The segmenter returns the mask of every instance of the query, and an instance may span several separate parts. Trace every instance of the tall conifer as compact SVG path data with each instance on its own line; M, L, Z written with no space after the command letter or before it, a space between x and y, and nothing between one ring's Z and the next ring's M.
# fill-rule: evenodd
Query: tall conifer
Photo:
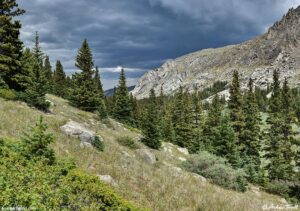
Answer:
M176 142L179 146L187 148L191 151L193 150L194 140L195 136L193 129L192 105L190 97L187 92L184 92L182 87L181 86L178 92L175 97L175 100L173 108L173 117L172 119L176 136Z
M104 99L105 95L104 97L103 85L102 84L100 75L98 67L96 66L95 76L94 78L96 86L96 87L101 98Z
M67 96L66 95L66 76L62 65L60 61L58 60L56 63L56 67L53 76L53 93L58 96L63 97Z
M131 124L133 123L132 114L132 106L130 102L130 99L127 85L126 84L126 78L124 69L122 67L119 79L119 84L116 90L114 97L115 97L115 101L113 113L113 117L120 121L124 123Z
M210 106L208 112L205 123L203 127L202 136L201 138L200 149L208 151L212 153L215 153L214 145L214 141L220 136L220 133L219 128L222 122L222 114L223 106L222 106L220 98L218 94L215 94L213 98Z
M230 110L230 117L232 125L238 137L242 131L243 125L243 119L242 106L243 102L242 101L242 97L240 89L239 75L238 71L235 70L233 74L233 79L230 88L230 97L228 103L228 107Z
M53 92L53 76L52 67L50 61L49 56L46 56L44 63L44 67L45 75L47 79L48 83L47 82L48 87L46 88L48 88L48 92L51 93Z
M94 64L93 60L93 56L87 40L86 38L83 42L82 46L79 50L76 59L76 67L82 71L80 73L76 73L73 75L74 87L70 90L70 94L69 98L72 104L77 107L84 110L89 111L95 111L98 109L99 105L103 105L102 100L100 96L94 81L93 77L95 73L93 69Z
M242 132L240 136L240 141L243 150L241 155L244 163L243 164L246 169L248 174L249 174L249 178L254 179L251 181L257 182L259 172L261 163L260 160L261 143L260 136L260 129L261 119L258 106L254 92L253 87L253 81L250 77L248 85L248 90L245 95L243 110L244 118L244 124Z
M14 17L22 15L25 11L19 8L16 0L2 0L0 3L0 76L7 85L11 88L20 91L24 91L24 87L20 85L15 76L22 72L22 66L21 61L23 44L19 38L20 34L21 25L19 21L15 20Z
M146 111L142 125L143 136L144 136L142 140L148 147L155 149L159 149L161 146L160 136L159 125L159 116L155 93L153 89L151 89L149 97L149 103L147 104Z
M40 47L39 42L39 38L38 33L36 33L35 40L35 46L32 52L33 52L31 57L29 57L27 67L29 68L28 70L28 74L25 78L25 84L24 82L26 89L25 91L26 95L26 99L25 99L27 103L37 108L42 110L46 110L49 106L49 102L46 101L46 97L45 96L47 92L47 80L45 72L43 66L43 54Z

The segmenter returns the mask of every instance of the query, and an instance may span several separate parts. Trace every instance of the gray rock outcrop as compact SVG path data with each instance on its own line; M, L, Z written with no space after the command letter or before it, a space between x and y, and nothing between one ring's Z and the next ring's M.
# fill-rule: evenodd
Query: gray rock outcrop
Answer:
M147 163L151 164L155 164L157 162L155 154L153 153L148 149L141 149L137 150L138 155Z
M83 125L77 122L71 120L68 122L60 128L62 132L69 136L79 138L81 142L81 147L92 147L93 141L94 141L96 136L95 132L92 131L88 129ZM98 136L101 141L103 141L101 137L99 136Z

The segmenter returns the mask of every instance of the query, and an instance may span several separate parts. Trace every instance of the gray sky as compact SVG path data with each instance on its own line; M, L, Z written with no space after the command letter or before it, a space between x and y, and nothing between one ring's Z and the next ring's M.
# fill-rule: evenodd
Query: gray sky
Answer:
M35 31L39 31L43 51L50 56L53 67L57 59L61 60L68 75L75 71L75 57L84 37L88 39L93 52L95 64L99 66L105 89L111 88L117 84L120 65L125 67L129 85L134 84L139 77L148 70L158 67L165 61L188 53L206 48L213 48L238 43L250 39L267 31L268 27L278 20L291 8L300 5L300 0L163 0L18 0L19 5L28 12L20 18L23 25L21 37L27 47L32 47Z

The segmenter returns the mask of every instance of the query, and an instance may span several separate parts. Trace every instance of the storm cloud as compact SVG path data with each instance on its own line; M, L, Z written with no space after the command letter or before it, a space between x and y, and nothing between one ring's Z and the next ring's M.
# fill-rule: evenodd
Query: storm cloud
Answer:
M279 19L292 7L296 7L300 4L300 0L179 0L54 0L18 0L20 6L26 10L26 14L20 17L23 25L21 37L27 47L33 46L34 32L39 30L43 51L50 56L53 67L56 60L61 60L68 74L78 71L74 66L76 54L84 38L88 39L94 55L95 65L99 66L105 88L111 88L117 83L120 66L124 66L128 77L128 81L130 85L134 84L138 78L148 70L158 67L165 61L201 49L219 47L244 41L252 38L265 32L269 26Z

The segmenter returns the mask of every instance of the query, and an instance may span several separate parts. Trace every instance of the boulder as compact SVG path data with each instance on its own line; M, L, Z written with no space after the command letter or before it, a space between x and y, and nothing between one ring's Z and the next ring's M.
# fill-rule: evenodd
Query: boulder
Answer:
M198 174L192 173L192 175L193 177L198 179L202 182L207 182L207 179L204 177Z
M81 142L92 143L95 139L95 133L92 131L86 128L81 124L77 122L71 121L64 125L60 128L62 132L69 136L75 137L79 138Z
M187 149L186 148L182 148L178 147L177 150L185 155L189 155L189 153Z
M144 159L144 161L150 164L154 164L158 161L156 161L156 157L154 153L153 153L148 149L139 149L138 151L137 149L137 153Z
M118 185L113 178L109 175L97 175L98 178L105 183L111 185L115 187L118 187Z
M81 124L71 120L61 127L61 131L67 135L72 137L76 137L80 139L81 143L81 147L91 147L94 140L95 140L95 136L96 136L94 132L88 129L84 126ZM98 136L101 141L103 141L103 139L102 138Z

